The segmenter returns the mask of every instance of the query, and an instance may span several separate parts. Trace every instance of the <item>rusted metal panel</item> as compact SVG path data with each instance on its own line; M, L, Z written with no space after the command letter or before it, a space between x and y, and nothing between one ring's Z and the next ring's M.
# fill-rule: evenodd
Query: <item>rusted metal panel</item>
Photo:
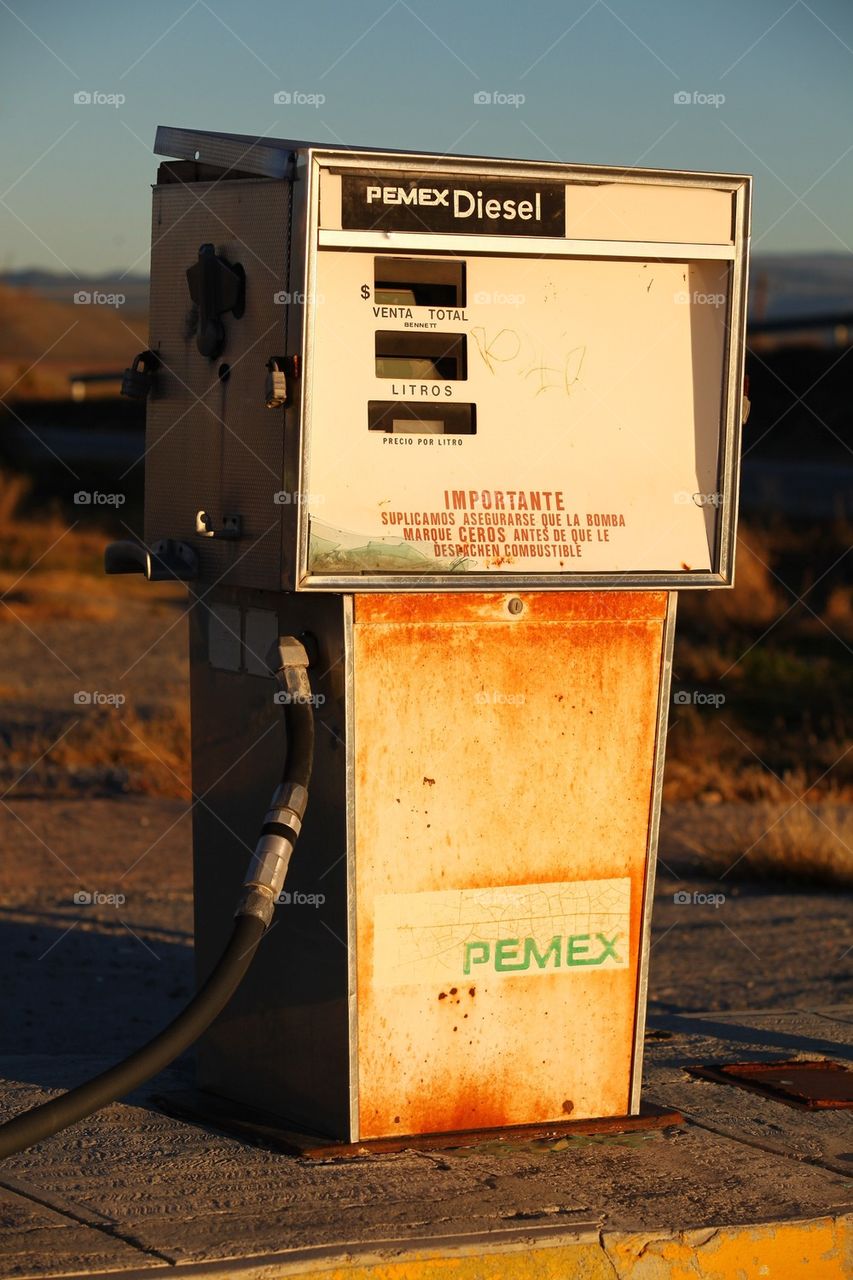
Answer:
M509 613L506 592L470 596L361 596L357 601L353 641L355 762L354 805L359 1139L618 1115L629 1112L634 1011L637 991L665 594L632 595L520 593L522 612Z
M690 1068L691 1073L700 1077L749 1089L788 1103L811 1109L853 1109L853 1072L848 1065L829 1060L792 1060L781 1062L752 1062Z
M518 617L511 602L522 599L515 591L481 593L427 593L365 594L354 598L356 621L366 623L441 622L476 621L505 622L508 614L512 618ZM594 622L600 620L662 620L666 613L668 592L554 592L540 591L523 593L523 612L526 621L555 622Z

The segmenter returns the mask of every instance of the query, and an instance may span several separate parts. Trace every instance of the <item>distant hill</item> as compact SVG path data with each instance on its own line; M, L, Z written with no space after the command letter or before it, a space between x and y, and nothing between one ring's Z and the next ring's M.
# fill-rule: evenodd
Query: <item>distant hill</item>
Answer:
M803 254L759 254L754 255L751 262L749 300L749 318L769 320L817 316L836 312L853 311L853 254L837 253Z
M68 397L71 373L121 371L148 342L147 285L144 293L137 287L133 293L112 281L82 281L63 277L53 278L49 289L0 282L0 393L16 399ZM91 300L74 302L74 293L82 293ZM116 306L120 293L126 301Z
M120 272L96 276L76 276L31 268L0 274L0 285L6 285L19 290L26 290L37 297L58 302L72 302L74 293L83 290L91 293L122 294L126 299L125 306L133 310L147 310L149 282L148 275L132 274L123 277Z

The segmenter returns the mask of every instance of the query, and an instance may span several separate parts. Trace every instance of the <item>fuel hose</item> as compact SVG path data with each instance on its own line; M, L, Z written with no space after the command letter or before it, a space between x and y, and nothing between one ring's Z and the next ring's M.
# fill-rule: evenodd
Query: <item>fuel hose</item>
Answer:
M306 810L314 747L314 723L306 651L297 639L285 637L278 642L278 667L274 670L281 689L278 700L284 703L288 750L281 784L276 788L244 881L244 893L237 908L232 934L215 968L187 1007L158 1035L122 1061L84 1083L0 1125L0 1158L8 1157L67 1128L134 1090L165 1068L198 1039L228 1003L251 965L262 937L269 927Z

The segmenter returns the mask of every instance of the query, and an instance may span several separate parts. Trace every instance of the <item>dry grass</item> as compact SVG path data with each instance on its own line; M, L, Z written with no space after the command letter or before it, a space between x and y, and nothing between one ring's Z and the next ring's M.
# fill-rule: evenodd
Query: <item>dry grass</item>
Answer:
M110 622L118 615L117 603L76 598L66 593L52 593L37 589L14 589L4 591L0 579L0 592L3 607L0 611L0 625L14 625L17 620L32 626L40 622L64 620Z
M0 591L5 590L20 575L51 571L74 571L91 575L102 574L103 549L107 540L106 535L100 531L71 526L58 509L42 511L28 516L27 508L31 487L29 480L23 476L0 472L0 571L7 577Z
M146 346L147 320L145 312L128 304L121 307L73 305L71 285L67 299L46 298L31 290L0 284L0 394L14 399L68 397L70 372L123 369L133 351Z
M724 805L680 823L675 834L675 845L699 858L704 870L721 876L816 883L850 888L853 884L853 805L829 802L808 805L795 802L789 794L786 800L745 805Z
M0 775L9 786L28 771L14 789L16 795L43 794L61 795L123 792L187 798L190 793L189 760L189 711L187 698L177 698L137 711L126 707L104 707L67 720L65 737L56 722L33 724L29 729L16 731L4 756Z
M785 782L800 793L808 786L811 799L853 802L853 759L850 709L853 704L853 664L849 661L853 631L853 588L849 585L853 559L847 553L853 540L851 524L839 520L806 530L792 525L741 531L735 590L685 594L680 598L674 660L673 688L723 695L724 703L672 707L664 796L669 801L789 802Z
M679 614L687 616L696 629L707 634L729 633L734 627L764 628L773 622L786 606L786 592L773 576L774 553L771 535L767 532L741 527L737 547L735 585L731 590L688 593L679 599Z
M69 710L68 703L32 706L21 700L20 689L7 678L15 673L7 667L0 699L8 707L2 730L7 743L0 765L0 776L7 785L15 784L16 793L76 794L118 790L186 798L189 786L189 718L187 697L172 698L158 689L148 691L150 700L137 705L85 707L85 715ZM137 577L107 578L103 572L103 549L108 537L103 532L79 526L72 528L58 509L37 513L28 510L30 487L24 478L0 474L0 626L6 634L21 624L37 636L42 623L68 622L75 624L75 643L99 644L100 628L109 628L130 600L145 599L146 606L170 612L176 599L183 599L184 589L177 583L150 584Z
M50 755L53 762L70 770L87 769L118 771L126 775L123 790L185 798L190 794L189 763L189 710L187 699L178 699L141 713L125 708L82 720Z
M839 586L832 589L829 594L824 611L823 618L834 631L843 637L853 636L853 587Z
M46 617L55 606L54 616L101 619L112 615L99 612L87 614L86 609L106 609L108 598L127 599L129 595L159 602L182 597L184 589L177 583L147 583L140 576L106 577L103 568L104 549L111 537L101 529L66 519L58 507L46 510L28 511L31 485L26 477L0 471L0 596L27 607L42 607ZM77 601L80 612L69 612ZM92 597L99 597L99 605L92 604Z
M667 804L696 800L702 803L780 801L792 801L791 792L812 802L822 798L853 805L853 751L845 754L851 743L843 736L825 735L808 744L808 768L803 761L807 745L795 737L774 743L770 716L762 736L738 722L736 708L727 705L720 710L673 708L679 715L668 736L663 796Z
M31 486L27 479L23 476L6 473L0 473L0 527L5 531L10 529L14 523L24 500L29 494Z

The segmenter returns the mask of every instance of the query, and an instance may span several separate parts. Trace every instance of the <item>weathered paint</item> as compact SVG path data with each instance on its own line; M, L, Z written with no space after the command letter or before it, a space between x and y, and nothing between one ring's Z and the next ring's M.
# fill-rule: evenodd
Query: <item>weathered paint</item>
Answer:
M354 663L356 944L359 1138L623 1115L629 1110L632 1047L663 626L666 593L489 593L484 595L362 596L355 602ZM626 967L567 967L510 975L485 972L485 966L455 982L386 985L374 972L376 899L387 896L618 879L630 882ZM524 602L520 614L508 611L513 597Z
M755 1280L839 1280L851 1274L853 1238L852 1218L826 1218L807 1221L703 1228L660 1237L645 1233L604 1235L604 1247L618 1277L635 1277L639 1280Z
M539 622L664 620L668 597L666 592L530 592L503 591L483 593L407 593L359 595L354 598L355 618L358 623L449 622L479 621L497 622L534 620ZM510 613L509 601L522 599L524 607L521 614Z
M853 1218L847 1215L781 1223L731 1224L672 1233L604 1231L599 1235L588 1231L549 1240L513 1237L483 1245L457 1243L394 1250L392 1258L378 1248L368 1252L355 1250L342 1257L296 1258L292 1255L265 1259L239 1267L242 1280L273 1280L278 1276L322 1280L569 1280L717 1280L839 1280L853 1272ZM233 1275L233 1262L204 1264L193 1269L195 1280L214 1280Z

